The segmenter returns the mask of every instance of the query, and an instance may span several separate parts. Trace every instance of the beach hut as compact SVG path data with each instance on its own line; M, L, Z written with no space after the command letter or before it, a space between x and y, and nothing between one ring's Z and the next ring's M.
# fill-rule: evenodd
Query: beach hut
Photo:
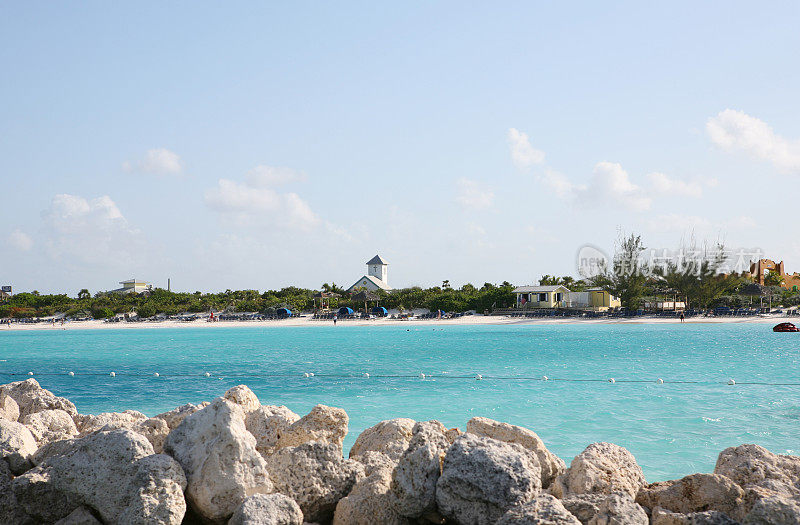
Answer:
M375 301L377 307L377 302L380 298L375 292L367 290L363 290L353 295L352 295L351 299L356 302L364 302L364 313L368 312L368 307L367 303L370 302Z
M280 317L285 318L292 317L292 311L287 308L283 307L276 309L276 315Z
M338 315L341 316L349 316L353 315L354 312L352 308L347 307L343 307L338 310Z
M385 317L388 315L388 311L386 308L377 306L372 308L371 313L379 317Z

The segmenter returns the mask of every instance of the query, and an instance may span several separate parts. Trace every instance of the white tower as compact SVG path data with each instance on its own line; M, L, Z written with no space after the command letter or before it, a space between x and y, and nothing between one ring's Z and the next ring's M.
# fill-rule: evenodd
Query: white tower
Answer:
M378 255L366 262L368 270L368 275L378 279L388 286L388 263Z

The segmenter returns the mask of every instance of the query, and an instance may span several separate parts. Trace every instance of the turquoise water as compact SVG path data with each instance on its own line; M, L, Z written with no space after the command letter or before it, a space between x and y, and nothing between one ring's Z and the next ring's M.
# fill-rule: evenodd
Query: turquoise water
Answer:
M345 444L347 450L359 432L384 418L434 419L464 429L467 419L478 415L521 425L536 431L550 448L568 462L590 442L609 441L632 450L650 482L711 471L722 448L743 443L758 443L777 453L800 453L800 386L745 385L727 386L726 380L800 383L800 334L774 334L766 324L592 325L414 326L356 327L352 326L143 329L0 332L0 383L23 379L29 370L44 387L73 401L83 413L137 409L151 416L184 403L209 400L237 384L246 383L265 404L284 404L302 416L317 402L345 408L350 417L350 433ZM554 379L601 379L598 383L492 378L501 376L539 378L544 374ZM698 381L702 384L669 384L670 380ZM623 383L623 379L642 379L647 383ZM619 381L613 384L604 381L611 376ZM382 377L378 375L405 375L414 377ZM422 380L419 373L437 376ZM667 384L654 383L661 376Z

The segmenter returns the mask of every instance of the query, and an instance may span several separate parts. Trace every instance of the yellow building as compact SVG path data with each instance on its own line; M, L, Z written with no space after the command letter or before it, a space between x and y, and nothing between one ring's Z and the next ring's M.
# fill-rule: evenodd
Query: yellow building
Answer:
M523 286L515 288L512 292L516 294L516 303L517 307L526 308L556 308L567 307L567 297L571 290L561 285L553 285L545 286L541 285L539 286Z

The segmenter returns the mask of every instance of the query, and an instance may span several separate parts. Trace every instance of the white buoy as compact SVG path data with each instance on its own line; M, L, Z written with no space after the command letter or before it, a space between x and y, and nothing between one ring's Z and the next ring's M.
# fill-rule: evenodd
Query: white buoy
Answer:
M421 379L425 379L425 377L426 377L424 373L420 373L419 376Z
M312 372L310 373L309 374L310 377L314 377L315 374Z
M158 377L161 375L157 372L156 371L153 375L155 376L153 377Z
M543 381L547 381L549 380L548 376L544 375L543 374L542 379Z
M658 378L656 381L657 384L663 384L664 382L665 381L661 378Z
M365 378L369 378L370 376L370 374L368 373L364 373L363 376Z
M73 371L69 371L71 372L68 372L68 375L72 377L73 376L75 375Z
M308 374L307 372L303 374L303 377L306 378L310 377L309 372Z
M731 378L730 380L729 378L728 385L734 385L736 384L735 380Z
M35 374L31 371L29 371L28 374L29 376L33 376Z
M206 377L210 377L211 374L209 372L205 372L204 376Z
M608 382L613 384L614 382L615 384L615 380L614 378L610 378L609 377Z
M483 378L481 374L477 374L475 378L477 380L482 380Z
M115 372L111 371L109 375L112 377L115 377L116 376Z

